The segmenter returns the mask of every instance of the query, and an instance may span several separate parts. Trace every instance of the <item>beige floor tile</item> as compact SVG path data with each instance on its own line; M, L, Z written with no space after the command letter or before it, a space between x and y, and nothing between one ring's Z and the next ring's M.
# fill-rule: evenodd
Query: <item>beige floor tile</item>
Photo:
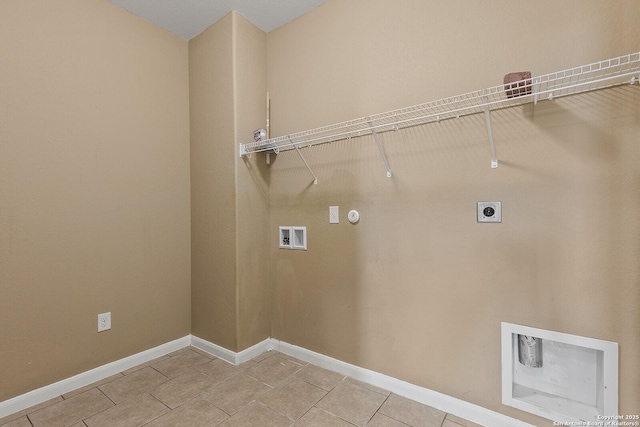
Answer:
M461 427L459 426L468 427L483 427L480 425L472 422L453 415L451 414L447 414L445 420L443 427Z
M393 419L381 414L378 411L373 417L366 425L368 427L408 427L408 425L399 421Z
M28 420L27 416L22 416L6 423L4 423L0 421L0 426L5 427L32 427L32 423Z
M392 393L379 410L380 413L393 419L404 423L414 427L441 427L447 413L434 408Z
M98 388L114 402L118 404L144 393L150 392L156 389L162 384L170 380L152 367L147 367L110 382Z
M385 401L386 397L380 394L364 388L360 386L342 382L330 392L315 406L359 426L365 425Z
M345 383L357 385L364 388L382 395L386 397L390 395L390 391L365 383L354 379L350 377L346 377L343 382Z
M169 378L174 378L189 372L193 372L194 367L204 363L208 362L212 359L210 358L190 349L183 350L170 357L152 365L151 366Z
M220 427L289 427L293 422L288 418L257 402L252 402L226 421L221 424Z
M273 351L266 352L254 359L237 366L195 348L187 347L90 385L1 419L0 427L98 427L102 426L191 427L279 426L314 427L483 427L474 423L342 375Z
M54 398L33 406L24 410L17 412L2 418L0 418L0 426L4 427L4 425L11 421L15 420L36 411L52 405L53 404L60 402L64 400L60 395Z
M214 384L212 380L205 375L192 371L171 380L161 385L152 392L153 396L162 402L170 408L173 409L190 400L209 388Z
M68 399L92 388L95 388L121 378L124 376L121 372L117 374L113 375L104 379L93 383L81 388L72 391L61 396L65 399Z
M186 347L190 350L200 354L206 357L211 359L215 359L216 357L216 356L198 348L193 346L189 346L191 347Z
M234 414L240 410L241 408L257 398L262 394L272 388L254 379L243 374L239 374L221 383L216 384L208 390L201 394L202 398L209 401L230 415Z
M293 425L296 427L353 427L354 425L344 420L315 407L310 410Z
M252 361L258 363L269 357L270 357L274 355L283 355L279 352L274 350L268 350L253 358Z
M89 427L139 427L159 417L170 410L159 401L149 394L144 394L115 406L84 420L84 423Z
M304 367L278 354L267 358L245 370L245 374L254 378L272 387L283 381Z
M115 404L108 398L97 388L93 388L69 399L49 406L33 413L28 416L34 427L38 427L42 426L51 427L62 426L66 427L107 409Z
M305 366L309 364L309 363L302 360L298 359L294 357L283 353L279 353L280 356L286 359L298 364L298 365Z
M211 427L216 426L226 420L229 416L211 403L201 399L197 398L184 404L146 425L144 427Z
M143 368L149 367L157 363L170 357L169 355L166 355L159 357L144 363L135 366L122 372L122 374L127 375L128 375L139 370Z
M336 372L327 370L317 366L309 364L296 373L296 377L302 380L328 391L332 390L337 385L345 378L345 376Z
M303 415L321 399L327 394L327 391L308 383L298 379L293 379L282 383L273 389L260 396L259 401L274 410L282 414L294 421Z
M219 359L213 359L208 362L195 366L193 369L198 372L207 375L215 382L219 382L224 381L244 371L247 367L243 365L234 365L223 360Z

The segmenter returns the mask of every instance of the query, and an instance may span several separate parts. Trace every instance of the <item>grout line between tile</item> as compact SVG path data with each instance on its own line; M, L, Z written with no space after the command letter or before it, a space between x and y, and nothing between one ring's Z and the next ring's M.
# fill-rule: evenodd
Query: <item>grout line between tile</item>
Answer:
M257 402L259 404L289 419L293 425L309 413L313 409L322 411L343 421L351 425L355 424L325 409L317 407L317 404L340 384L345 384L351 377L345 376L328 390L315 384L308 380L296 377L304 367L312 364L306 363L298 369L274 385L268 384L250 375L243 371L236 374L232 378L238 375L244 375L268 387L253 397L254 398L244 406ZM325 392L324 396L308 409L299 417L295 420L278 410L270 407L269 405L260 401L260 397L273 390L277 387L287 382L297 379L305 383ZM201 399L206 401L226 415L230 418L234 415L229 413L212 402L202 397L203 393L198 394L188 401L173 409L168 406L154 395L152 391L147 392L157 401L167 408L168 413L179 408L190 401L197 399ZM406 426L411 427L411 426L391 416L381 413L380 410L389 399L392 393L388 393L385 397L383 401L367 421L364 425L369 424L377 414L391 419ZM58 397L62 400L55 401L48 405L23 415L27 420L30 426L33 427L34 425L30 417L32 415L39 410L43 409L54 404L59 403L77 395L75 394L66 398L61 395ZM115 406L119 405L98 387L105 384L100 384L82 391L85 392L91 390L91 388L95 388ZM160 374L168 381L175 379L167 376L154 367L153 364L145 364L144 368L148 367ZM274 351L269 354L261 358L256 364L261 363L273 357L282 354ZM167 356L164 360L184 354L184 351L179 351ZM448 419L447 413L438 427L443 427ZM94 416L112 408L110 407L91 415ZM87 426L85 419L79 421L82 426ZM452 420L448 420L453 424L460 427L464 427ZM214 356L209 360L225 360ZM297 361L286 358L290 362L300 364ZM126 377L125 372L120 372L121 378ZM230 378L223 381L217 382L215 384L221 384L230 379ZM353 379L354 385L358 385L359 381ZM199 354L199 351L189 350ZM187 373L181 373L177 378ZM369 391L377 392L374 389ZM129 373L137 372L136 370ZM114 377L114 380L119 379Z
M371 417L367 422L368 424L371 420L377 414L378 414L383 405L386 403L389 398L390 398L391 394L390 394L386 396L384 400L377 409ZM380 413L380 415L384 415L385 414ZM393 419L396 421L401 421ZM394 418L390 417L388 418L392 418L392 419Z
M115 405L117 405L117 403L115 402L108 396L98 387L94 387L102 394Z

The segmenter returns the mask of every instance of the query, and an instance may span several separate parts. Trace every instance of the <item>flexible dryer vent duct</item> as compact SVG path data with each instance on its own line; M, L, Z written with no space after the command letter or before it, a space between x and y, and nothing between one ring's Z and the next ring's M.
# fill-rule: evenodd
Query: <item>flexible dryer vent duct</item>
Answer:
M518 334L518 355L520 363L525 366L537 368L542 367L542 339L526 335L522 335Z

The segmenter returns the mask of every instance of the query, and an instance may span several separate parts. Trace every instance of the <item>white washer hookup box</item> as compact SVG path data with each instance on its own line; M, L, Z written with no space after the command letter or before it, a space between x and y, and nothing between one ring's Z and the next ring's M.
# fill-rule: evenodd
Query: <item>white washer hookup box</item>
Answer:
M501 323L502 377L502 403L553 421L562 422L599 422L605 418L618 415L618 343L507 323ZM526 352L526 344L534 341L541 346L541 360L536 364L527 363L526 357L519 357L519 353ZM519 340L521 334L525 339Z

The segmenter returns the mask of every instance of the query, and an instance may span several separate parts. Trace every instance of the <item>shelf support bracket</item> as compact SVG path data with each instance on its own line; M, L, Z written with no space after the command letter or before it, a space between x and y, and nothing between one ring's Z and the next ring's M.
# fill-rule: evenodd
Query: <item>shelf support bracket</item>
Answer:
M485 103L484 108L484 112L487 129L490 146L491 156L491 168L498 168L498 162L495 149L491 123L490 111L488 103L488 99L485 95L484 99Z
M386 168L387 172L387 177L390 178L392 177L392 174L390 166L382 145L379 140L378 136L370 120L368 118L367 120L370 126L370 130L373 136L377 146Z
M532 85L533 103L535 105L537 105L538 99L538 93L540 84L540 80L539 78L535 78Z
M242 144L242 142L239 147L239 155L240 157L247 156L247 158L251 158L251 153L246 150L246 144Z
M316 176L303 156L298 146L292 141L290 137L288 139L296 150L297 153L307 168L314 179L313 183L314 185L318 183L318 180Z

